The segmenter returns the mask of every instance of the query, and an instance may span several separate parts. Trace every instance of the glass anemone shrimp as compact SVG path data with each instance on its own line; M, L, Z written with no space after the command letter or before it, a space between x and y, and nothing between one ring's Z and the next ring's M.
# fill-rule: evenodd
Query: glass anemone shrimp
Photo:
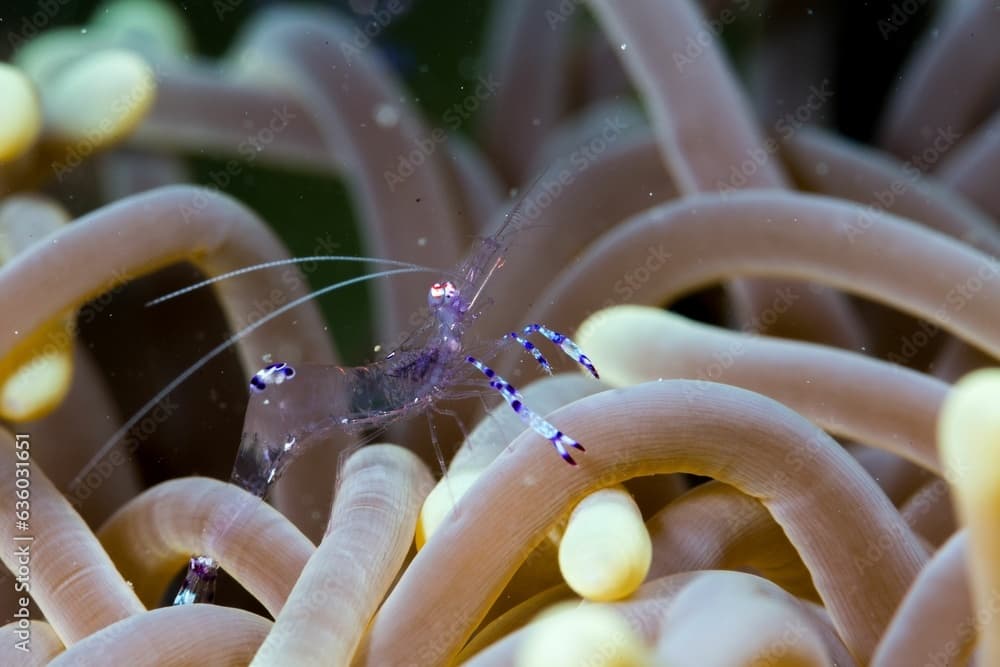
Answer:
M471 302L463 299L461 290L452 280L431 284L427 301L437 326L422 346L396 350L377 362L355 367L304 364L294 368L285 362L269 364L250 380L251 396L246 415L245 430L231 481L259 496L264 496L291 459L297 446L332 429L362 430L381 429L396 420L421 411L437 409L434 404L449 395L469 363L486 377L489 387L499 392L522 421L551 443L566 463L577 465L567 449L585 450L582 445L526 406L517 389L479 359L465 353L462 341ZM598 379L593 363L569 337L536 323L505 335L502 341L514 341L529 353L548 374L552 372L549 362L527 337L538 332Z
M249 380L250 393L241 442L229 480L258 498L264 498L296 455L312 442L335 430L355 434L360 444L398 419L430 411L455 416L438 405L441 400L467 395L455 389L465 378L469 364L478 370L525 424L551 443L565 463L577 465L568 450L585 451L583 446L526 405L520 391L481 360L469 354L463 342L469 323L479 314L472 310L491 275L503 265L503 235L513 217L513 211L495 235L482 241L478 250L461 266L454 278L433 283L428 290L429 318L406 339L422 343L404 344L378 361L352 368L325 364L270 363ZM570 338L537 322L506 334L493 349L514 342L529 353L545 372L552 374L551 364L528 337L539 333L596 378L600 375L589 358ZM401 267L332 285L284 305L216 347L161 393L166 393L211 358L243 336L304 300L360 280L406 272L430 270L424 267L388 260L375 261ZM185 580L173 604L187 604L210 600L219 566L210 556L193 556ZM158 302L202 286L246 272L293 262L342 260L361 261L367 259L323 256L273 262L226 274L160 298ZM432 428L432 439L443 471L444 460Z

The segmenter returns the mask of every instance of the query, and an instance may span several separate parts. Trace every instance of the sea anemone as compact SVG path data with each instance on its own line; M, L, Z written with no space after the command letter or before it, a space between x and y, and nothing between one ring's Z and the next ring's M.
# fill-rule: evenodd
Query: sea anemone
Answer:
M2 664L667 665L1000 665L1000 548L993 531L1000 509L1000 375L991 367L1000 353L1000 200L991 178L1000 153L995 87L1000 79L1000 12L990 3L897 3L862 28L902 61L884 101L843 104L879 73L853 80L838 71L850 62L829 26L856 26L853 8L759 0L514 1L494 4L481 57L463 61L441 104L444 75L406 50L402 25L419 32L432 9L400 0L349 3L353 12L213 2L210 11L235 39L215 60L194 54L185 16L160 0L115 0L76 27L44 9L10 23L11 60L0 64L0 376L0 494L4 606ZM325 268L331 255L364 254L448 272L492 238L502 240L502 260L489 266L482 309L469 314L469 345L519 387L537 368L522 346L490 343L536 321L573 337L601 372L599 382L548 355L560 372L526 386L518 400L585 445L569 466L513 411L472 370L431 415L360 434L336 429L296 457L266 503L224 479L245 431L257 433L245 381L270 363L359 364L397 348L426 318L428 276L394 275L371 283L372 297L345 289L320 306L307 295L351 271ZM192 554L221 563L218 604L167 605ZM307 372L289 381L318 398L337 388L313 386ZM212 290L183 290L206 278Z

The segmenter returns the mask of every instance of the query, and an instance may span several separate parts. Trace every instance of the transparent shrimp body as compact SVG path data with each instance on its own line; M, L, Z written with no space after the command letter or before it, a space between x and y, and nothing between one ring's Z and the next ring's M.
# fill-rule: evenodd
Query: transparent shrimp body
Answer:
M259 497L264 497L293 458L310 442L336 430L360 435L366 430L382 428L397 419L429 407L449 384L450 377L461 367L462 317L466 309L453 282L432 284L428 302L437 323L424 345L416 349L401 349L376 362L356 367L310 364L293 367L284 363L271 364L258 372L250 382L251 393L244 424L244 431L231 478L232 482Z
M321 364L302 364L294 367L284 362L270 364L256 373L250 382L250 393L241 442L229 481L260 498L265 497L287 467L309 444L333 431L346 432L360 436L365 430L382 428L408 414L428 408L449 384L450 376L465 365L461 360L463 321L467 308L453 282L432 284L428 297L428 304L434 317L424 344L416 349L399 349L381 360L363 366L349 367ZM219 566L210 556L192 557L185 580L174 599L175 606L212 600Z

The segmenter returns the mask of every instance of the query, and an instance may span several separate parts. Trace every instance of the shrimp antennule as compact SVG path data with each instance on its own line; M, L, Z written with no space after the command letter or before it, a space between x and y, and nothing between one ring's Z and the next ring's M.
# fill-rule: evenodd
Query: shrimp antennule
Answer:
M419 271L438 272L438 269L396 260L356 256L319 255L313 256L290 258L270 261L244 267L208 278L160 296L147 302L144 306L151 307L212 284L248 273L282 266L312 262L331 262L335 261L352 262L368 262L406 268Z

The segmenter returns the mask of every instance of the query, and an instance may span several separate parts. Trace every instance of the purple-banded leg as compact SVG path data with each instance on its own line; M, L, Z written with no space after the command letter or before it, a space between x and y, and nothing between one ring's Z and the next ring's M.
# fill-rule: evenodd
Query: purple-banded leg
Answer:
M542 417L525 406L523 402L523 396L509 383L487 366L473 357L467 355L466 360L480 370L489 380L490 386L500 392L503 397L523 422L527 424L535 431L550 441L564 460L571 465L577 465L565 448L571 447L585 452L584 447L574 440L563 433Z
M544 357L534 344L515 332L510 332L505 337L516 341L526 350L531 353L535 359L547 373L551 375L553 371L549 363Z
M553 343L559 346L565 354L576 361L589 371L595 378L599 379L598 373L592 362L572 340L563 334L554 331L540 324L534 323L524 327L523 332L524 336L537 332L543 335ZM536 353L537 349L521 336L512 333L508 335L514 337L527 349L532 352L546 370L551 371L544 359L540 359L541 355Z

